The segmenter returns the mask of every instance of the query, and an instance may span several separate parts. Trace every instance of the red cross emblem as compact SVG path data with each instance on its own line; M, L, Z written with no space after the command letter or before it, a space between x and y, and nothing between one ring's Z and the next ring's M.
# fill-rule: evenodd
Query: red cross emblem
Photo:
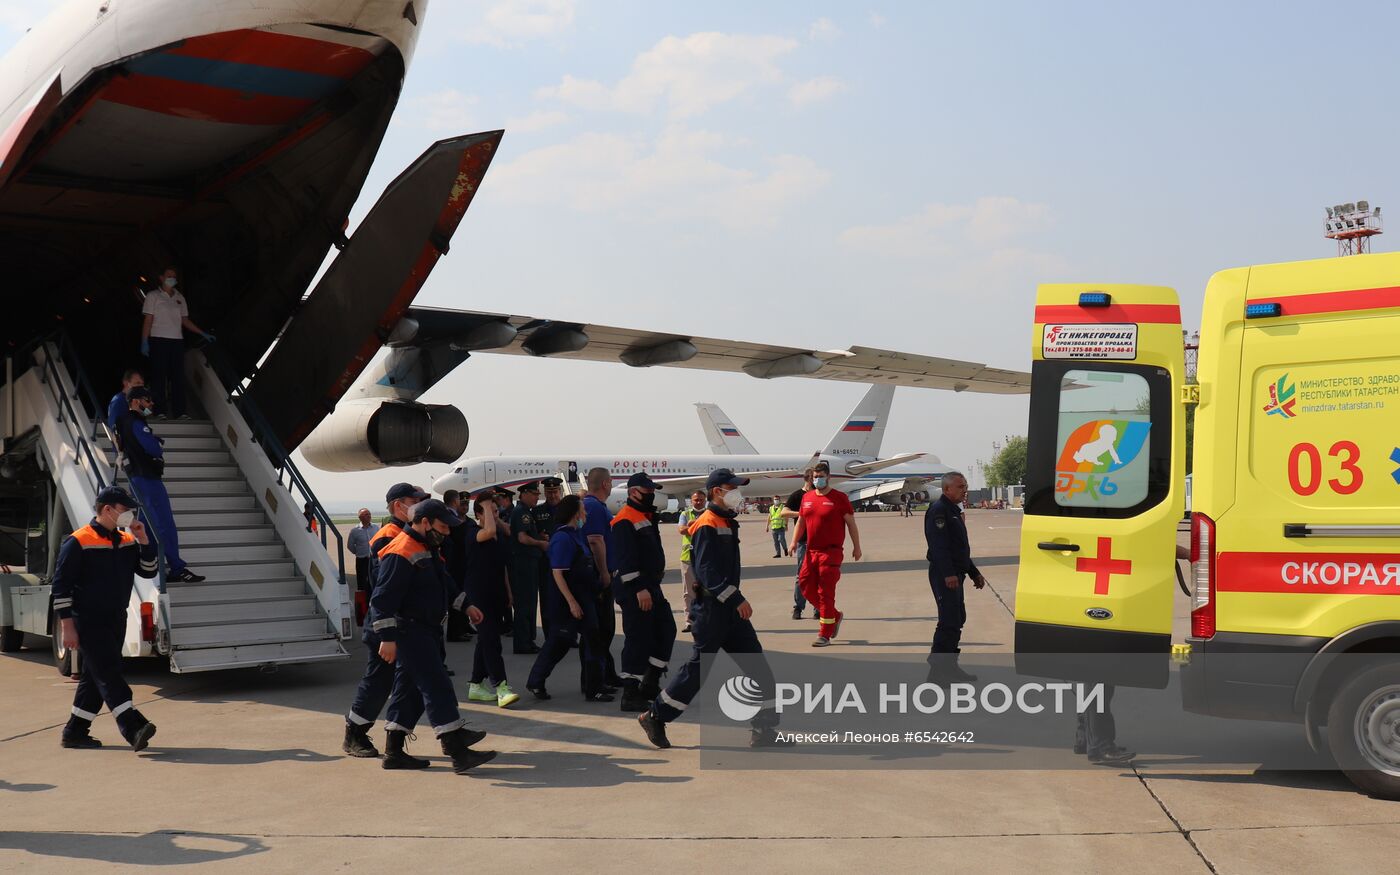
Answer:
M1116 574L1123 575L1130 574L1132 569L1132 560L1112 558L1111 537L1098 537L1098 555L1092 558L1077 558L1076 563L1076 571L1093 573L1095 577L1094 590L1095 595L1107 595L1111 576Z

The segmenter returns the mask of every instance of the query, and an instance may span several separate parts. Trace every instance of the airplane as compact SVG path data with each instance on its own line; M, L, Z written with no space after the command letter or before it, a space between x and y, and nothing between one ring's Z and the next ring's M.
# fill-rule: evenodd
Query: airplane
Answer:
M936 481L950 469L940 463L936 456L923 452L919 461L901 464L841 483L838 487L856 501L908 494L922 501L935 487ZM758 452L728 416L714 403L697 403L696 408L706 437L714 454L751 455ZM872 387L862 404L883 410L882 420L886 422L895 387L881 384ZM881 425L881 435L873 437L863 449L869 454L878 456L883 429Z
M415 307L413 302L471 206L505 134L498 129L435 142L390 184L353 230L347 223L401 94L429 3L417 0L70 0L26 33L0 61L0 253L14 294L0 332L9 349L24 351L61 328L81 355L97 396L113 392L122 368L138 361L140 298L164 266L175 265L194 320L218 337L203 353L276 446L275 463L299 447L310 464L325 471L355 471L460 459L470 439L466 418L455 405L423 403L420 396L475 352L741 372L762 380L790 376L1016 394L1029 392L1028 373L866 347L820 350L597 325L571 319ZM336 256L316 280L330 250Z
M609 469L616 484L606 504L615 512L626 500L625 480L632 474L644 470L658 485L658 502L664 509L670 501L684 501L691 492L702 488L709 472L724 466L752 480L745 493L752 499L786 495L803 485L803 472L820 458L830 462L833 487L849 493L880 485L903 484L911 478L923 484L949 470L935 458L922 453L908 453L882 459L878 453L888 419L894 386L878 384L869 390L820 452L808 455L738 454L723 452L709 455L635 454L614 454L607 456L548 455L480 457L468 459L434 482L433 489L440 493L450 489L470 494L497 487L515 488L521 484L558 474L565 464L575 464L580 475L597 466ZM903 470L900 474L886 476L886 472Z

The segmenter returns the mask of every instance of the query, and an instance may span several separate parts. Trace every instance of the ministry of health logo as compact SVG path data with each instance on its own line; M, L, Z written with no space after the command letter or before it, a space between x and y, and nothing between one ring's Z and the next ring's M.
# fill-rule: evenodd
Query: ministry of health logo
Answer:
M1297 417L1295 407L1297 402L1296 393L1296 386L1288 381L1288 374L1284 373L1269 389L1270 402L1263 408L1266 415L1278 415L1286 419Z
M758 715L763 703L762 688L755 680L743 675L737 675L724 683L718 694L718 702L721 710L726 717L737 722L748 722Z

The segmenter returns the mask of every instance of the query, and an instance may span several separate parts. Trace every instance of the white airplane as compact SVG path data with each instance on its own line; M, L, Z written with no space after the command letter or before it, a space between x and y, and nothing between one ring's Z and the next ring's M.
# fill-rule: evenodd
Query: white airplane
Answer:
M609 469L616 484L608 503L611 509L619 509L626 499L625 479L632 474L643 470L660 486L658 503L665 507L668 500L682 501L694 490L702 488L709 472L724 466L752 479L745 492L750 498L785 496L802 485L803 470L820 458L830 462L833 486L846 492L875 484L895 482L882 473L914 467L921 483L949 471L934 458L918 452L881 459L878 455L890 411L893 386L873 386L819 453L779 455L718 453L710 455L618 454L607 456L548 455L480 457L468 459L432 484L438 493L451 489L469 493L500 486L511 488L559 473L567 462L576 465L580 476L596 466ZM902 485L911 475L903 472L895 478Z
M908 494L923 498L936 488L936 481L950 469L940 463L936 456L922 452L918 461L904 463L840 483L838 487L854 500L864 500ZM696 408L711 451L718 455L754 455L758 452L729 417L715 403L697 403ZM881 432L872 435L862 449L871 456L879 454L883 431L892 402L895 385L877 385L872 387L862 403L863 407L874 407L880 411Z

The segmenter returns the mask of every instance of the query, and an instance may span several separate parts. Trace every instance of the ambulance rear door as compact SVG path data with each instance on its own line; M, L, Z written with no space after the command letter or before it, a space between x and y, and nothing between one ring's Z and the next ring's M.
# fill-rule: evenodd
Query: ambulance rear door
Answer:
M1039 286L1036 303L1025 500L1016 599L1016 664L1021 673L1159 687L1166 684L1170 649L1177 524L1183 515L1185 483L1183 386L1184 354L1178 298L1172 289L1152 286L1059 284Z
M1193 635L1220 647L1231 639L1275 642L1269 646L1317 649L1335 637L1368 624L1400 624L1400 467L1400 253L1251 267L1249 275L1240 376L1240 417L1235 501L1214 520L1216 559L1212 590L1194 612Z

